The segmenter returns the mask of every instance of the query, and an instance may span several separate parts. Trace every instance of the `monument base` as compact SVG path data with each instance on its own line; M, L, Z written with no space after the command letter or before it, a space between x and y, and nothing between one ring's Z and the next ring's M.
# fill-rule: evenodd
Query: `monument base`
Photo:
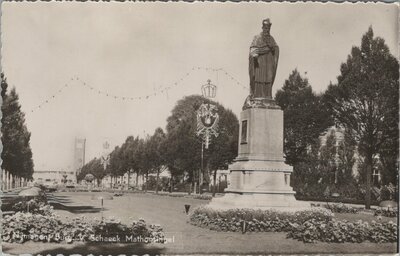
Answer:
M287 165L282 161L264 160L240 160L239 156L234 163L228 167L231 171L230 176L230 183L229 187L225 189L226 194L222 197L218 198L213 198L208 207L215 209L223 210L240 208L261 209L272 209L282 211L296 211L310 209L311 207L310 203L299 201L294 198L295 192L290 185L290 175L292 171L291 167Z
M210 202L209 207L216 209L251 208L254 209L276 209L286 211L294 211L308 209L311 207L309 203L297 201L294 196L295 192L290 185L290 176L294 168L284 163L283 150L283 111L277 108L262 108L256 107L243 110L240 117L239 148L238 156L229 167L230 172L230 182L229 187L224 191L228 193L220 198L215 198Z
M310 203L295 200L293 193L289 194L280 194L272 193L268 194L252 193L241 194L235 193L226 193L223 197L217 198L213 198L211 202L206 206L216 210L243 209L250 209L273 210L289 212L294 211L298 211L310 209L311 207Z

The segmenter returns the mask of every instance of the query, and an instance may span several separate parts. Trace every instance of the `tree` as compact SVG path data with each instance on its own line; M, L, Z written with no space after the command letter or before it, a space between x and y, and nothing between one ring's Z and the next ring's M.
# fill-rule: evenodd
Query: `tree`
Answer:
M318 165L319 169L325 174L323 178L322 183L332 187L337 181L337 152L336 143L337 143L335 131L331 130L327 135L326 140L324 145L320 147L319 152L320 150Z
M100 159L95 158L93 159L83 166L80 172L77 177L78 181L83 180L87 174L92 174L96 179L98 186L100 185L103 178L105 177L106 173Z
M165 135L164 131L160 128L157 128L154 133L150 138L148 141L148 156L146 160L150 163L150 169L151 171L156 173L157 174L156 179L156 194L158 193L159 177L161 170L164 170L165 158L164 154L165 154L165 141Z
M178 101L167 121L167 125L166 129L167 133L165 144L166 145L165 156L166 164L172 176L178 176L186 174L189 176L189 181L194 182L194 173L201 169L201 159L202 139L196 136L197 123L196 116L196 112L203 103L211 103L217 106L220 119L219 124L220 134L216 139L213 136L209 149L205 151L205 168L215 172L219 168L225 167L237 156L238 130L239 125L237 117L232 112L216 102L211 101L201 96L193 95L184 98Z
M128 136L126 140L122 146L121 145L122 151L122 155L125 167L128 171L128 186L129 188L131 170L132 171L137 174L136 175L137 180L136 181L136 185L138 182L138 177L140 174L140 166L139 164L140 160L138 156L138 152L141 141L138 137Z
M1 78L2 96L3 100L1 108L2 112L1 126L3 149L1 155L3 161L2 164L2 168L9 172L14 176L21 177L31 180L34 171L33 167L32 152L30 146L30 137L31 135L25 124L25 115L21 110L21 106L19 103L19 98L14 87L11 89L10 93L7 93L7 89L8 85L4 74L1 74Z
M354 187L355 183L353 172L354 167L356 160L355 155L356 147L356 143L353 137L348 131L344 130L343 133L343 139L339 142L337 150L337 159L338 167L337 165L338 173L338 184L345 190L350 191L349 187ZM353 188L353 193L355 192Z
M323 169L321 167L319 163L319 153L321 145L319 140L317 140L309 146L307 153L301 162L297 162L295 166L295 174L297 175L292 175L291 181L291 185L298 195L303 196L310 197L321 196L321 195L326 187L327 176L327 172Z
M237 155L238 145L238 139L239 127L238 120L231 110L227 109L220 112L220 116L219 137L214 138L207 151L207 166L208 170L213 174L213 196L215 196L216 190L216 175L218 169L227 169L228 166Z
M338 79L337 84L330 84L325 94L325 101L332 111L336 122L350 132L357 142L360 155L364 158L366 169L366 188L365 205L368 210L370 208L371 192L371 177L374 159L378 154L383 160L386 156L385 153L387 148L390 148L390 140L394 140L396 145L398 145L398 115L399 65L395 57L391 54L383 39L378 37L374 37L372 27L370 27L367 32L362 36L361 47L353 47L347 61L341 65L340 72Z
M277 91L275 98L277 104L281 107L284 112L284 151L286 159L286 163L295 167L297 163L302 161L307 156L309 147L315 143L321 133L325 131L329 127L333 125L333 121L329 117L329 112L323 104L321 97L316 95L312 90L311 86L306 78L301 77L296 68L291 73L281 89Z
M115 180L118 176L120 176L124 175L127 171L128 165L127 167L126 161L123 157L123 154L122 147L117 146L114 149L110 154L110 160L109 164L106 169L106 173L110 175L111 177L111 183L114 176Z
M151 136L147 135L140 145L138 152L138 153L135 157L139 158L139 167L142 174L145 175L146 179L145 184L145 190L147 193L149 182L149 175L153 170L152 155L152 149L150 143L150 137Z
M319 158L318 153L320 145L319 138L320 134L333 124L329 112L319 96L314 93L307 79L302 77L296 68L291 73L281 89L276 92L275 100L284 112L284 151L287 164L292 165L294 169L291 179L291 185L299 194L308 195L313 195L312 190L317 191L323 190L322 176L327 175L322 170L318 169Z
M132 155L131 166L136 173L136 184L138 184L139 176L141 174L145 173L144 169L146 169L146 163L143 158L143 151L145 147L145 140L141 138L142 139L138 139L137 137L137 144L134 150L132 151L133 153Z

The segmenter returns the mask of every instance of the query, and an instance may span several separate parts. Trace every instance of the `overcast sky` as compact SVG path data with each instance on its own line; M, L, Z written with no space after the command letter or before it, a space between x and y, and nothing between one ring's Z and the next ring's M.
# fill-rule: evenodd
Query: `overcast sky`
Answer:
M268 16L273 23L271 33L280 48L280 58L273 93L280 88L292 70L296 68L308 79L316 93L325 90L330 81L336 82L340 65L347 57L352 46L360 45L361 37L371 24L376 35L384 38L392 53L397 55L397 4L349 4L229 3L137 3L17 2L3 2L1 22L2 57L1 64L10 86L15 86L20 98L22 109L26 114L26 124L32 135L31 140L35 169L69 168L73 166L73 145L75 136L87 137L87 160L100 155L102 151L102 143L107 139L113 146L121 144L129 134L143 137L145 133L152 133L156 127L165 128L166 120L177 100L186 95L201 94L200 87L209 79L218 86L217 100L238 115L248 92L248 50L253 37L261 31L261 21ZM239 84L223 71L207 71L196 67L222 68L237 80ZM122 98L107 97L107 93ZM121 97L142 99L128 100ZM162 89L171 87L167 92Z

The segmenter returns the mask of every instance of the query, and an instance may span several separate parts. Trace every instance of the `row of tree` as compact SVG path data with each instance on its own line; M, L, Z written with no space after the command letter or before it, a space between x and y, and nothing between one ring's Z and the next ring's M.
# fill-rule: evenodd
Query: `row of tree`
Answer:
M142 138L129 136L121 146L117 146L111 153L109 163L105 169L100 159L95 158L83 167L77 179L82 180L89 173L95 176L99 184L104 175L109 175L114 179L127 173L135 173L137 180L140 175L144 175L147 181L150 173L156 174L156 184L158 184L160 172L167 168L170 173L174 181L185 179L190 183L194 183L198 172L203 165L202 175L204 178L204 183L210 183L210 174L215 176L217 169L227 168L227 166L237 154L238 126L238 120L231 110L226 109L218 103L209 100L203 97L194 95L195 96L188 96L177 102L175 107L167 120L166 133L160 127L155 130L153 135ZM202 103L211 103L217 106L219 115L219 136L213 139L208 149L203 148L204 156L203 164L201 163L202 145L203 147L202 138L196 136L197 123L196 120L196 112ZM147 190L147 182L145 184L145 190Z
M21 110L21 106L19 102L19 98L14 87L8 92L8 84L4 74L1 72L1 95L2 99L1 110L2 115L1 118L1 134L2 132L1 140L3 148L1 154L2 161L1 168L13 177L24 178L27 180L32 180L33 168L32 152L30 146L30 137L31 135L25 124L25 115Z

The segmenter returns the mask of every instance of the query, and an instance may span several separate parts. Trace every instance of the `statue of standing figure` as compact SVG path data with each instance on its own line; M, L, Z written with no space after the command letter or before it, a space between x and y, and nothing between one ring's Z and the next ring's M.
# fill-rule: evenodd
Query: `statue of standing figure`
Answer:
M262 23L262 32L254 37L253 41L250 47L249 62L250 88L250 99L263 99L272 100L272 88L275 78L279 56L279 48L274 39L270 34L270 30L272 24L269 19L264 19Z

